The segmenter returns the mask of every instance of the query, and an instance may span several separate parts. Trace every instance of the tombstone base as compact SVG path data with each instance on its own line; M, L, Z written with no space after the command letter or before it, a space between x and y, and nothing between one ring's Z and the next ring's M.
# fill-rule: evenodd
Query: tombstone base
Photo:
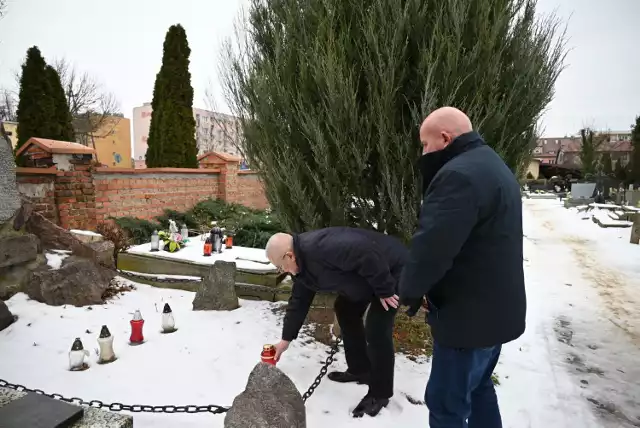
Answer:
M115 355L112 359L108 360L99 360L97 363L97 364L102 365L110 364L110 363L114 362L118 359Z
M71 371L75 372L80 371L84 371L90 368L90 367L87 363L83 363L82 366L71 368L68 370Z

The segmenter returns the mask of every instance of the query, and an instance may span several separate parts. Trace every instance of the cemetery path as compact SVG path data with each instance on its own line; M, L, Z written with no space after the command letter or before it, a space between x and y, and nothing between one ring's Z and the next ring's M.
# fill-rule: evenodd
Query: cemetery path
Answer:
M597 418L594 427L640 427L640 300L640 247L629 243L629 229L602 229L589 219L583 219L575 211L562 208L557 201L525 201L525 252L529 299L543 298L545 302L544 308L537 314L538 321L551 337L552 364L568 373L580 395L590 405L592 414ZM541 288L532 291L532 283ZM575 390L568 393L575 396Z

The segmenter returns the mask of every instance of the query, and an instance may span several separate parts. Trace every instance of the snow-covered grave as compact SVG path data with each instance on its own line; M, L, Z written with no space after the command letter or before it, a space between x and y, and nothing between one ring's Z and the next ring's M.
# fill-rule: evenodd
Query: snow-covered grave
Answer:
M528 297L527 329L522 337L506 345L496 371L499 383L497 390L505 427L514 428L629 428L637 426L640 415L640 368L639 364L640 306L640 246L629 245L625 229L603 229L591 222L579 221L577 210L565 210L558 200L524 200L524 264ZM21 292L6 302L19 320L0 333L0 379L72 397L130 404L160 405L213 404L228 406L245 387L248 374L259 360L263 344L278 341L281 327L281 304L242 300L240 309L227 312L191 311L193 292L156 288L121 280L124 284L135 285L136 289L104 304L90 307L52 307L30 300ZM428 411L425 405L411 404L408 398L422 400L430 366L427 358L416 363L399 354L396 360L395 394L390 405L375 418L351 419L350 411L366 392L366 386L337 384L325 378L306 404L307 427L428 427ZM277 365L290 377L301 392L308 390L330 349L303 333ZM208 414L167 414L135 413L135 427L223 427L224 416ZM97 338L102 325L107 325L115 339L114 348L118 359L109 365L96 365ZM75 338L79 336L90 353L88 370L75 372L68 371L68 351ZM135 310L139 308L144 319L145 344L134 347L127 344L131 329L129 323ZM170 303L178 331L168 335L160 334L163 303ZM331 369L346 368L342 350Z
M630 220L633 215L638 214L640 210L625 206L612 204L590 203L591 204L578 206L568 210L574 210L578 212L582 219L590 219L601 227L606 228L614 227L617 228L627 228L633 226L633 221Z

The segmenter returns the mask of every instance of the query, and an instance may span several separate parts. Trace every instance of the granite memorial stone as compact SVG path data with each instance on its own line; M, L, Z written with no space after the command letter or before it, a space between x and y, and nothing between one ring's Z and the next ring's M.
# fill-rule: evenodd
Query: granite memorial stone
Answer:
M235 262L229 262L218 260L214 264L209 270L200 285L193 302L193 310L232 310L239 307L238 298L236 294L235 285L236 266Z
M17 186L16 178L15 163L12 148L2 129L0 132L0 225L13 217L21 205L21 201Z

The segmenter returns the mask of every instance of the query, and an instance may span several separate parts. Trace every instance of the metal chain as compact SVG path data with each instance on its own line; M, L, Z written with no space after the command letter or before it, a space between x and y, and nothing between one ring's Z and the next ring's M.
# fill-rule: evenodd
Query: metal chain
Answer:
M152 281L158 283L179 283L183 284L192 283L200 283L201 279L170 278L163 278L153 275L143 275L117 269L119 275L129 279L139 279L145 281Z
M128 405L120 403L104 403L99 400L86 401L76 397L70 398L66 398L59 394L48 394L41 390L28 388L22 385L10 383L4 380L0 379L0 387L6 387L18 391L31 392L46 396L53 399L62 401L77 405L100 409L107 409L114 412L125 411L136 413L144 412L147 413L205 413L220 414L228 412L229 408L216 405L204 405L200 406L192 405L179 406L171 405L158 406L142 405Z
M338 337L335 342L331 349L329 354L318 375L308 389L302 396L303 402L306 402L308 398L310 398L320 384L322 380L327 373L329 367L334 361L335 354L339 352L339 346L341 339Z

